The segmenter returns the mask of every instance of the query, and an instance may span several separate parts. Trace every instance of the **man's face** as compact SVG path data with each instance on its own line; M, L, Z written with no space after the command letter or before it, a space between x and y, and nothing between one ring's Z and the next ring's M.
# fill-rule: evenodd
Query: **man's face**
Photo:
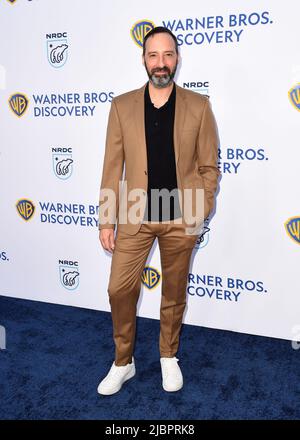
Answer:
M157 88L163 88L168 86L173 80L176 70L178 62L178 57L175 48L175 43L170 35L166 33L159 33L149 37L146 43L145 54L142 59L150 81Z

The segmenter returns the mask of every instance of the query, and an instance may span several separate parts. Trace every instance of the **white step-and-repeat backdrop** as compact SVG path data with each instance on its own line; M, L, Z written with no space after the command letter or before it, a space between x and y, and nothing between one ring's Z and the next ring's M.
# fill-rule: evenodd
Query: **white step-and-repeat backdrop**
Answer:
M175 79L179 85L209 96L218 123L220 138L219 166L222 173L216 209L193 253L187 292L188 300L184 323L293 340L300 331L300 285L299 278L300 246L299 165L300 93L299 28L300 4L297 0L210 1L194 0L163 2L81 0L0 0L0 183L1 187L0 294L8 296L110 311L107 289L111 258L100 246L97 227L99 194L108 114L112 97L142 86L148 79L141 59L143 34L154 26L168 26L178 38L182 59ZM161 270L157 242L151 251L143 275L138 315L158 319L161 294Z

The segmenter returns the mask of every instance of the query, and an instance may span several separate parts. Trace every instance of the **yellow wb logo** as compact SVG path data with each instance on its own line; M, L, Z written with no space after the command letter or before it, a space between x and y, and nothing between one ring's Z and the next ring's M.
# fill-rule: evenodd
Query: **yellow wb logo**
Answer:
M154 268L146 265L143 271L141 279L144 286L145 286L149 289L152 289L157 286L161 278L161 276L159 272Z
M18 93L11 95L8 101L11 109L15 114L19 117L23 116L25 112L28 107L29 101L27 97L24 94Z
M148 32L154 28L155 26L153 22L148 20L140 20L134 24L130 30L131 36L134 41L139 47L143 47L143 42L144 38Z
M297 243L300 244L300 217L291 217L293 218L289 218L285 223L285 227L286 231L291 239Z
M33 215L35 211L35 207L32 201L31 201L27 199L21 199L16 203L16 207L19 214L25 221L27 221L32 218Z
M298 83L290 89L288 93L290 101L295 108L300 111L300 83Z

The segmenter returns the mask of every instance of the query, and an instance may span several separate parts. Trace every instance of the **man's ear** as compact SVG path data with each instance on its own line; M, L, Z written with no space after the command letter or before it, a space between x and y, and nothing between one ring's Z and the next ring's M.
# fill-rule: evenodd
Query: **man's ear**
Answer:
M142 64L145 65L144 56L142 53Z

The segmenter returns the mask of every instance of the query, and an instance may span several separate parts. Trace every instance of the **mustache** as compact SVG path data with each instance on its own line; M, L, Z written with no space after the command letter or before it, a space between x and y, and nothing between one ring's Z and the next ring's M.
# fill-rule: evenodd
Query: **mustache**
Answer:
M157 72L161 72L168 73L170 75L171 72L169 68L167 67L163 67L165 68L157 68L152 70L151 73L153 74Z

